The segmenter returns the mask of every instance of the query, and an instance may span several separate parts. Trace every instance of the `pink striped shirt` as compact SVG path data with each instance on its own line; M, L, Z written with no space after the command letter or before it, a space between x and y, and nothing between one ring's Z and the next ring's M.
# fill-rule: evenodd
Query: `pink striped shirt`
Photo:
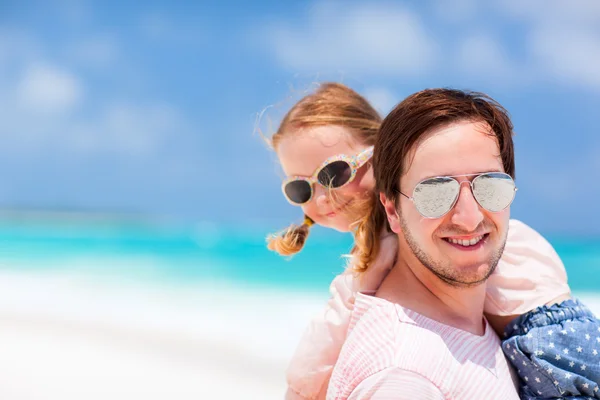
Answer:
M348 336L332 374L327 395L328 400L384 399L467 400L477 399L500 400L519 399L516 388L517 378L509 367L500 347L500 340L486 321L485 335L479 336L445 325L389 301L358 293L356 297L355 306L351 319Z

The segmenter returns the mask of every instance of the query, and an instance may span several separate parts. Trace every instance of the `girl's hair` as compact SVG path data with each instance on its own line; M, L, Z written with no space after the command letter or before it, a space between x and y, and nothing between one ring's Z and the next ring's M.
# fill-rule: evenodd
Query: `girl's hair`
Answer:
M314 225L314 221L307 216L305 216L303 223L300 225L293 224L280 233L272 234L267 237L267 245L268 249L276 252L283 256L289 256L299 252L302 248L309 233L310 226Z
M321 83L315 92L304 97L293 106L284 117L278 129L269 142L276 152L281 139L290 135L298 134L301 129L322 126L332 125L344 127L353 138L359 143L369 146L374 144L382 118L366 99L350 88L340 83ZM302 225L292 225L281 232L267 236L268 248L282 255L293 255L301 250L309 233L310 227L314 222L306 215Z
M497 141L504 171L515 178L515 163L513 141L513 126L507 111L494 100L485 94L451 89L428 89L409 96L395 107L383 121L377 137L373 159L373 170L376 186L373 194L360 212L364 217L359 221L355 235L355 247L352 252L355 256L354 267L359 272L364 271L377 254L383 229L387 226L387 215L379 199L380 192L397 204L400 180L410 165L412 151L432 129L445 125L461 121L483 122L490 127L489 135Z
M360 216L354 224L354 229L355 243L351 251L352 262L350 264L355 273L362 273L366 271L368 267L375 259L378 254L382 235L391 232L386 213L384 208L380 201L378 192L375 190L361 202L357 202L353 209L353 215Z

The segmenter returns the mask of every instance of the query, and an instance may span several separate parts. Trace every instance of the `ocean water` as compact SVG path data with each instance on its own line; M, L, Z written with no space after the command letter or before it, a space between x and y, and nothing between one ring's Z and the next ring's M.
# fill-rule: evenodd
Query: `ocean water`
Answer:
M82 220L61 220L29 221L9 220L0 222L0 269L27 271L76 271L80 273L91 273L149 282L158 282L174 284L215 283L254 287L266 287L311 292L325 292L331 279L342 270L344 263L341 254L348 252L353 242L349 235L329 234L321 229L316 229L305 252L292 258L283 258L267 250L264 243L269 228L244 228L233 229L206 223L188 226L126 221L90 221Z
M226 227L207 223L191 225L154 223L141 221L81 218L9 219L0 220L0 270L12 270L36 272L66 271L111 276L116 279L133 280L140 282L171 284L227 284L241 287L278 289L284 291L309 292L326 294L330 280L344 268L345 260L342 255L348 253L352 245L352 236L318 228L313 229L305 250L292 258L283 258L265 249L265 236L272 231L269 227ZM600 293L600 238L549 238L566 266L571 287L574 292Z

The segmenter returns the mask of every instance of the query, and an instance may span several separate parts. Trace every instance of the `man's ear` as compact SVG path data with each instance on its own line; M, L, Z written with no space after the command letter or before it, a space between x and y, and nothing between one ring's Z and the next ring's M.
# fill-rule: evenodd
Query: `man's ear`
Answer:
M379 197L382 204L385 210L390 227L394 233L398 233L401 231L400 224L400 218L396 209L396 205L394 200L387 198L384 193L380 193Z

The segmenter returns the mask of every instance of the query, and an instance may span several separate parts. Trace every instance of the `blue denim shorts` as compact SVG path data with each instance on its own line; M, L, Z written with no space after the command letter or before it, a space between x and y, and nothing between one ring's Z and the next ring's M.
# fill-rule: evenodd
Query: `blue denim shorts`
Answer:
M570 399L600 399L600 322L589 309L576 299L569 299L559 304L539 307L513 320L505 329L505 339L502 344L503 351L518 372L521 382L521 399L563 398Z

